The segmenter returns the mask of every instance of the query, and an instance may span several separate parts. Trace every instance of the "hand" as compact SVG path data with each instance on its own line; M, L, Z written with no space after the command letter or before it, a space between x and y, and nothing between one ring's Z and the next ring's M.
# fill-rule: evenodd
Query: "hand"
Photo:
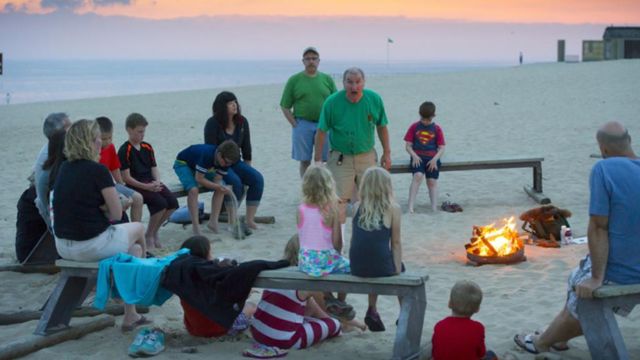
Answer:
M314 163L315 166L317 166L321 167L325 165L325 164L326 163L321 160L315 160Z
M158 192L162 191L162 183L159 181L155 180L154 182L153 180L154 190L152 191L156 192Z
M593 298L593 291L601 286L603 281L596 279L590 277L575 286L575 290L578 297L582 298L586 298L588 299Z
M298 122L294 119L293 121L289 121L292 128L295 128L298 124Z
M381 166L387 170L390 170L391 166L391 160L390 153L385 153L381 158Z
M227 195L231 193L231 188L223 185L218 185L218 188L216 190L225 195Z
M437 161L436 159L432 159L427 163L427 167L429 171L434 171L438 169L437 165Z
M122 208L123 211L125 211L132 205L133 201L132 199L125 196L121 194L119 194L119 198Z
M411 163L413 167L418 167L422 162L421 158L419 156L415 155L411 155L412 160Z

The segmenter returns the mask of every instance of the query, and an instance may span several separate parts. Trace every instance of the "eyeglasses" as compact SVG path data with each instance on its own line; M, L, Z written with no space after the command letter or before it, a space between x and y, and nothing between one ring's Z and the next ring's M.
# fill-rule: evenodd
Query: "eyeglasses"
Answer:
M306 61L318 61L319 59L319 57L304 57L303 60Z

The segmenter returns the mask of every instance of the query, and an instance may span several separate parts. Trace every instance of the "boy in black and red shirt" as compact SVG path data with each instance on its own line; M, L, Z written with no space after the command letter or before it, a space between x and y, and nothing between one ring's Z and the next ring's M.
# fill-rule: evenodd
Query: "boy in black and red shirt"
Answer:
M442 129L434 121L436 106L431 102L424 102L420 107L419 112L421 119L410 126L404 138L406 144L405 148L411 157L410 162L413 175L410 191L408 204L409 212L413 214L415 199L422 179L426 177L427 186L431 203L432 211L436 211L437 201L437 180L439 176L439 169L441 165L440 159L444 153L445 141Z
M133 113L126 118L126 130L130 139L119 148L118 155L120 160L122 177L126 184L137 191L142 195L151 215L149 221L145 235L147 248L151 249L161 247L158 235L159 228L178 207L178 201L168 188L160 180L154 150L150 144L143 141L148 122L141 114Z

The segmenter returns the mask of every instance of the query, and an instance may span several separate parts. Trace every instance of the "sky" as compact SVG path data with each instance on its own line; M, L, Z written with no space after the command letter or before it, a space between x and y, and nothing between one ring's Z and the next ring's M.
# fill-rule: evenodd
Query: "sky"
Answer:
M0 51L8 58L22 59L107 58L130 59L154 58L173 59L298 59L302 48L312 44L321 50L323 59L364 59L374 62L384 62L388 53L392 61L500 61L516 58L521 51L529 61L555 61L557 39L567 40L567 54L580 54L582 40L601 39L606 26L640 26L640 0L326 0L322 1L300 0L0 0Z

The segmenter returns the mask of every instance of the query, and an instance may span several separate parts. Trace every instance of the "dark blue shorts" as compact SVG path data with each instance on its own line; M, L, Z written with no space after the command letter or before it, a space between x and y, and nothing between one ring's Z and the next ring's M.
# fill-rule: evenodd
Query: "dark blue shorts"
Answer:
M437 165L438 169L434 171L429 171L427 168L427 164L433 157L421 156L420 157L422 161L420 165L415 167L411 165L411 170L412 174L419 172L425 174L425 177L429 179L438 179L440 170L441 162L440 160L437 160ZM411 163L411 157L409 162Z

